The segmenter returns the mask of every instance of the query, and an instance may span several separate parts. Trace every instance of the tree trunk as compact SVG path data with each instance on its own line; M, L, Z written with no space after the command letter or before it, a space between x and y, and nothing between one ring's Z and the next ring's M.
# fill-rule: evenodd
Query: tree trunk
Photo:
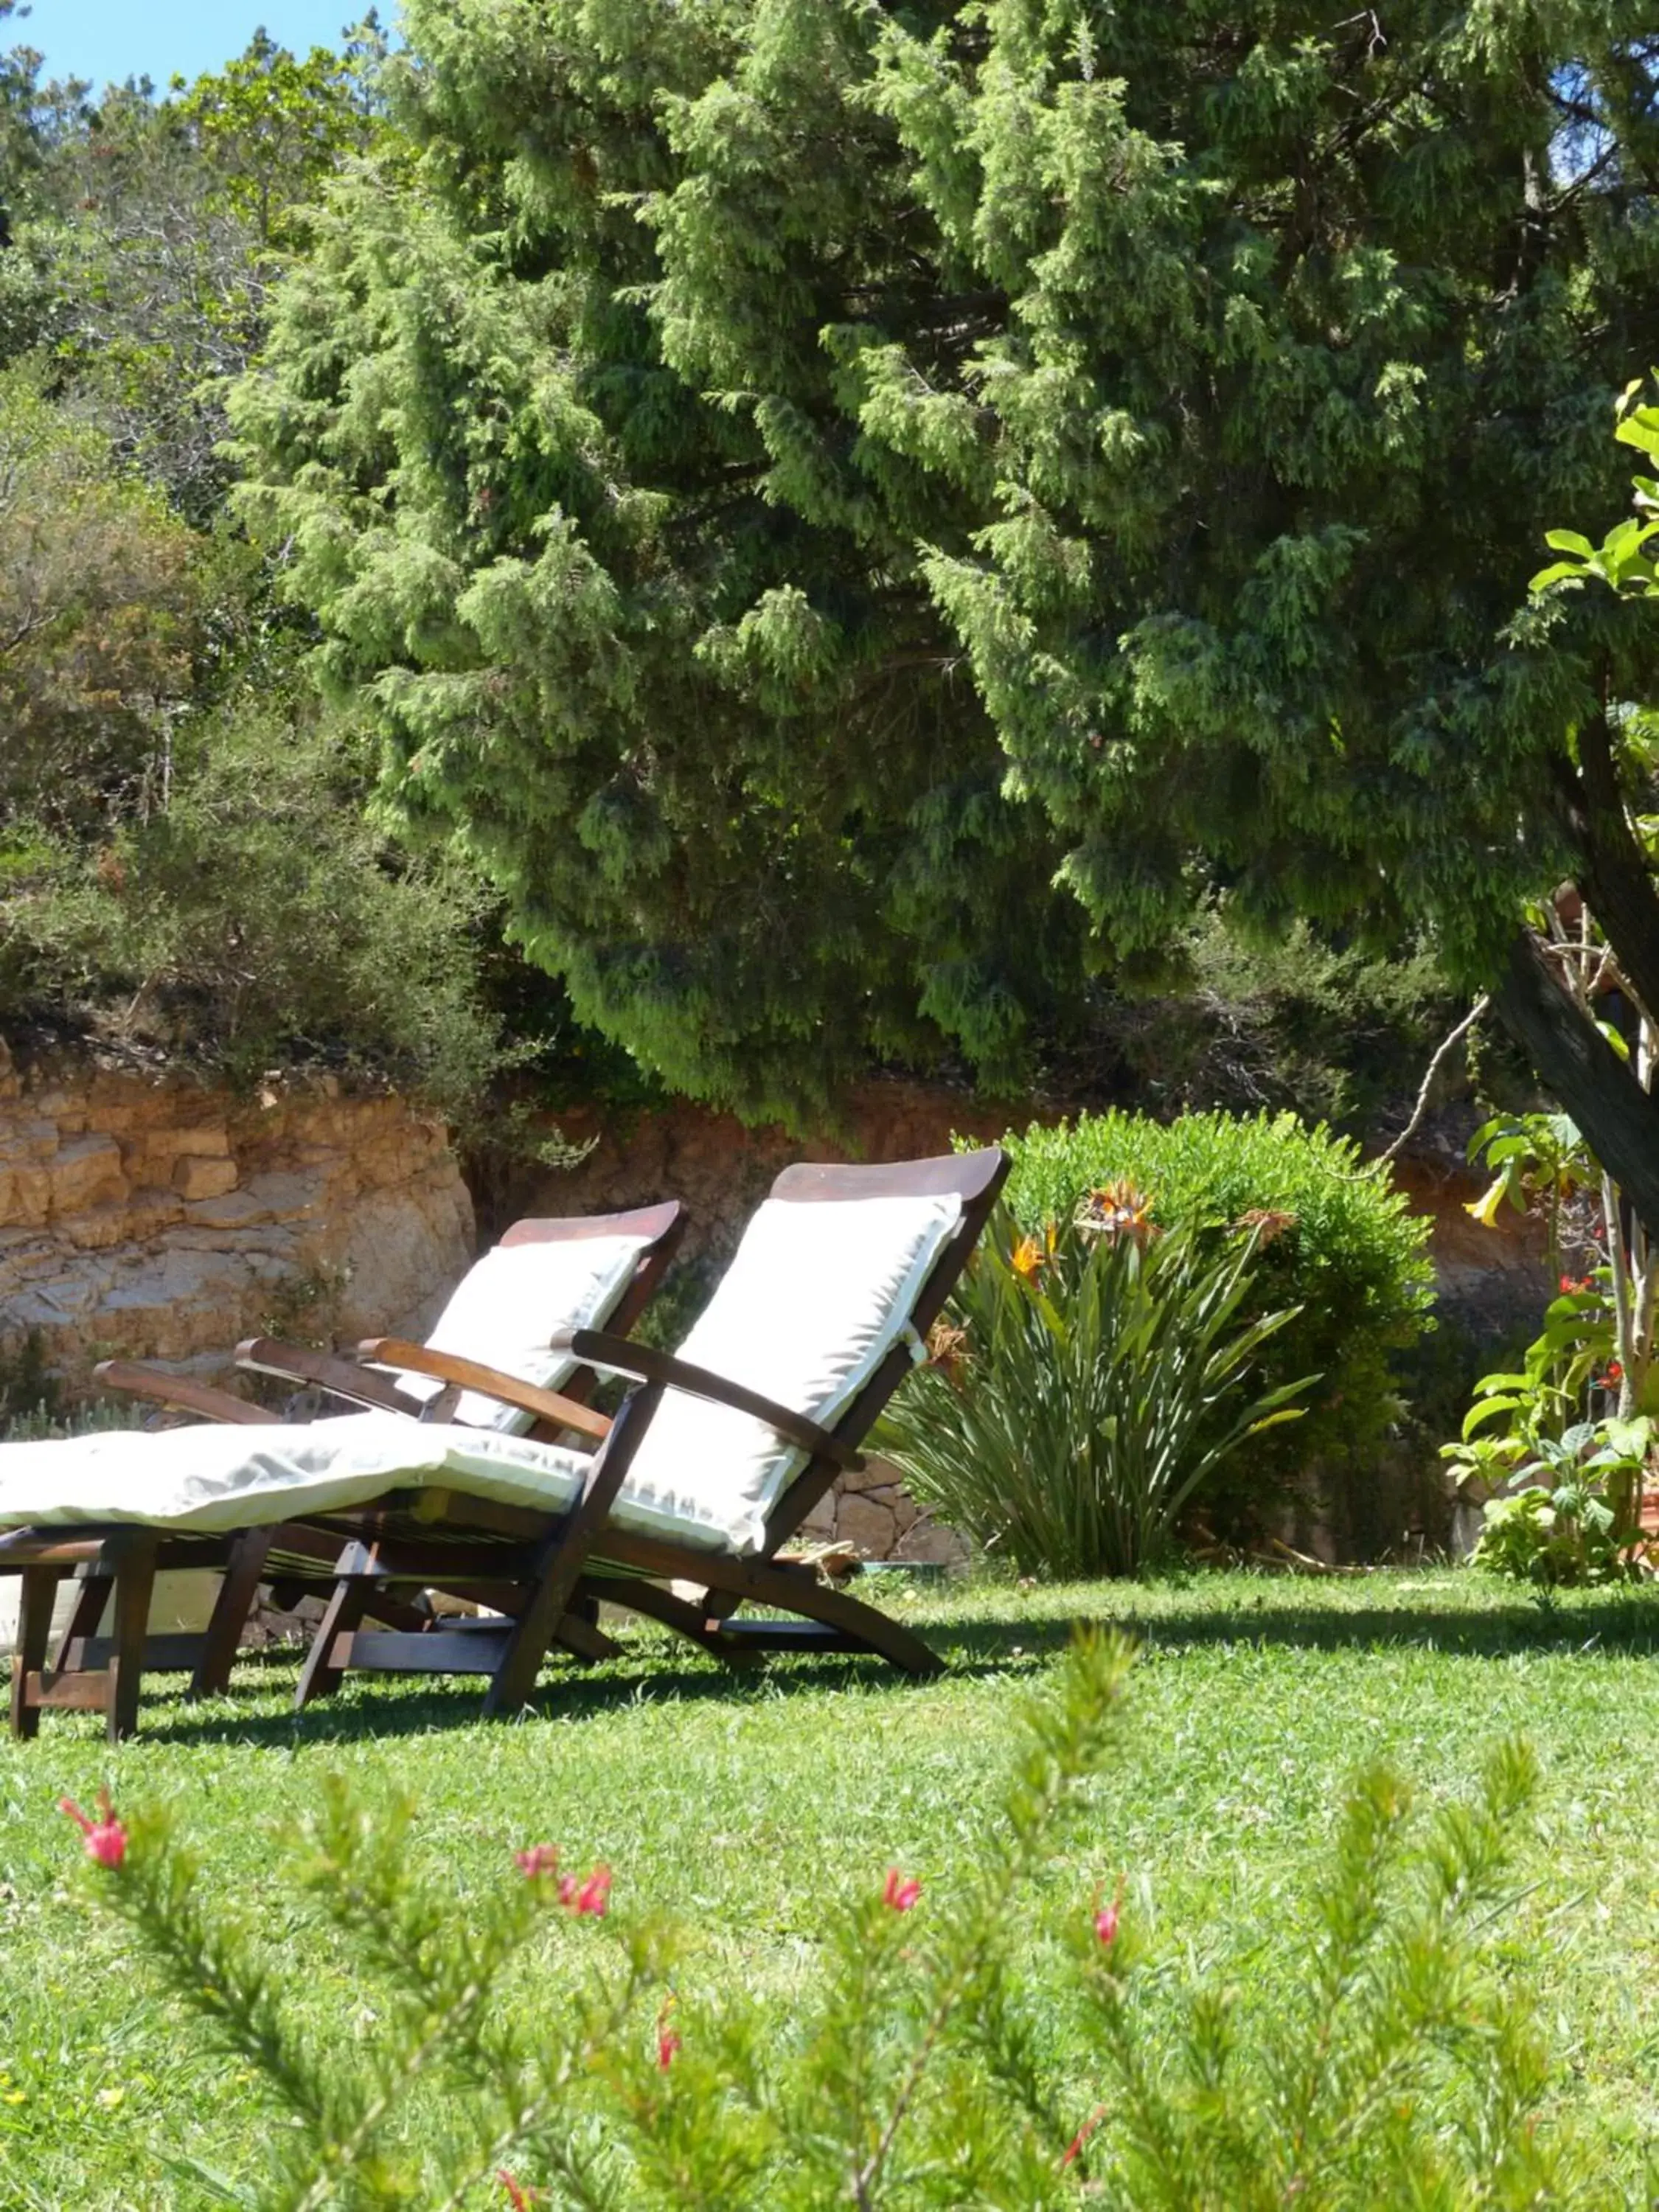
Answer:
M1527 1051L1542 1082L1576 1122L1596 1159L1619 1185L1650 1238L1659 1239L1659 1105L1641 1086L1632 1072L1556 981L1530 932L1522 930L1511 942L1505 966L1492 995L1505 1026Z
M1624 978L1650 1018L1659 1023L1659 902L1648 862L1635 836L1618 776L1605 718L1596 715L1578 732L1579 772L1574 776L1564 763L1561 781L1563 818L1579 854L1575 881L1613 950Z

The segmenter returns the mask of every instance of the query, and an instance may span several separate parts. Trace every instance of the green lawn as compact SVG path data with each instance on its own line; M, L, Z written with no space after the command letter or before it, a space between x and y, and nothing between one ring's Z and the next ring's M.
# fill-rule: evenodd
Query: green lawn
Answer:
M1043 1674L1074 1617L1120 1620L1144 1641L1124 1753L1101 1782L1077 1847L1047 1870L1040 1915L1082 1908L1099 1881L1121 1871L1172 1963L1225 1960L1243 1986L1266 1982L1274 1932L1297 1923L1344 1776L1362 1760L1386 1757L1434 1793L1457 1786L1495 1735L1524 1730L1542 1755L1546 1790L1511 1947L1521 1971L1536 1971L1560 2066L1559 2100L1612 2147L1633 2192L1647 2141L1659 2142L1659 1593L1573 1595L1547 1608L1469 1574L1432 1571L1316 1582L1210 1574L1142 1588L965 1586L894 1599L951 1660L939 1681L914 1686L865 1662L791 1662L744 1682L655 1634L640 1633L621 1662L586 1674L549 1670L538 1713L512 1725L478 1724L476 1687L362 1680L335 1704L290 1716L291 1663L249 1660L224 1701L189 1710L158 1680L137 1741L110 1753L89 1717L48 1713L39 1741L0 1753L0 2207L187 2207L213 2200L165 2161L180 2152L234 2176L268 2121L251 2082L207 2050L74 1881L78 1842L53 1801L109 1784L119 1803L170 1801L205 1858L209 1887L239 1904L264 1937L304 1956L293 1995L302 2012L362 2031L350 1961L283 1878L283 1828L331 1770L346 1772L372 1803L404 1791L417 1802L416 1846L457 1903L511 1878L511 1848L543 1838L615 1866L617 1901L649 1895L698 1931L691 1971L789 1997L842 1892L897 1863L936 1887L957 1878L999 1792L1013 1704Z

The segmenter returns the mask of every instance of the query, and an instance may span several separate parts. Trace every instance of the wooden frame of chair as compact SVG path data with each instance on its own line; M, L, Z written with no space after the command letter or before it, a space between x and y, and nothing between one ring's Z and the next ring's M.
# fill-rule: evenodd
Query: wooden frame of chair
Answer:
M104 1709L111 1741L134 1731L144 1667L192 1668L188 1698L216 1693L225 1688L259 1583L273 1578L295 1593L332 1594L349 1534L299 1521L212 1536L133 1526L21 1528L0 1535L0 1571L21 1574L18 1638L12 1666L10 1723L14 1736L33 1737L46 1708ZM426 1418L448 1418L462 1389L487 1376L486 1388L533 1415L531 1434L550 1438L570 1429L602 1439L612 1425L586 1404L598 1376L580 1366L562 1393L548 1391L416 1346L426 1372L441 1366L445 1389L431 1402L398 1390L392 1378L347 1360L255 1338L238 1349L264 1370L318 1384L351 1402ZM630 1328L659 1285L686 1226L678 1201L617 1214L520 1221L503 1235L503 1246L635 1234L647 1240L611 1320L620 1332ZM104 1362L95 1372L107 1386L216 1420L262 1425L280 1418L229 1393L133 1362ZM164 1569L218 1569L223 1578L205 1632L149 1637L147 1621L155 1575ZM592 1661L615 1650L580 1603L556 1621L553 1638L577 1657ZM404 1633L433 1632L417 1607L388 1589L372 1593L366 1609ZM58 1583L67 1574L82 1584L74 1613L49 1666L50 1624ZM96 1635L112 1590L116 1600L112 1637ZM510 1607L511 1589L498 1593Z
M492 1529L500 1540L491 1571L513 1591L506 1619L434 1637L360 1626L373 1598L410 1581L440 1582L459 1570L452 1543L396 1524L404 1500L389 1499L386 1519L364 1521L358 1552L346 1560L300 1683L300 1704L337 1686L348 1668L404 1673L446 1668L489 1674L485 1712L515 1711L527 1700L550 1643L573 1601L601 1597L668 1625L726 1660L742 1665L770 1650L812 1649L875 1653L915 1675L934 1672L939 1662L921 1638L872 1607L824 1583L810 1565L777 1556L842 1469L863 1466L857 1446L912 1366L910 1345L897 1340L831 1427L666 1353L631 1344L608 1332L579 1328L564 1340L586 1366L627 1374L635 1382L609 1438L590 1462L582 1493L567 1515L551 1517L462 1498L455 1505L472 1530ZM762 1552L751 1558L616 1528L609 1513L655 1407L670 1387L756 1415L809 1455L769 1515ZM963 1213L913 1303L907 1319L923 1337L940 1312L981 1236L1010 1163L994 1150L881 1167L800 1166L784 1171L771 1195L804 1204L864 1196L956 1194ZM419 1348L374 1339L359 1347L362 1357L419 1368ZM732 1617L747 1602L794 1616L745 1622ZM701 1601L688 1601L666 1585L677 1581L702 1587ZM512 1378L495 1376L486 1386L512 1401Z

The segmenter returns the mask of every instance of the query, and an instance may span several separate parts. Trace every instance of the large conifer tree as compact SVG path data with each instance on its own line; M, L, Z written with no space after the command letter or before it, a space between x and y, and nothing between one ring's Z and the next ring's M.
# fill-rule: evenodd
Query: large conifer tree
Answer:
M1502 979L1505 1011L1656 1222L1659 1118L1519 945L1522 903L1566 872L1597 887L1628 975L1659 1003L1659 907L1626 836L1630 766L1601 716L1651 674L1653 626L1607 598L1514 629L1547 527L1610 511L1620 495L1610 402L1659 355L1659 35L1637 0L1412 0L1348 15L1297 0L1172 0L1156 9L1032 0L879 8L859 0L414 0L405 108L420 161L356 181L283 303L268 374L240 404L261 507L324 623L333 676L379 698L395 804L462 830L505 887L532 954L568 977L578 1005L681 1085L754 1109L799 1097L803 1054L826 1084L866 1052L950 1042L1001 1073L1089 963L1157 964L1193 898L1224 886L1235 913L1272 928L1299 912L1383 941L1426 923L1470 981Z

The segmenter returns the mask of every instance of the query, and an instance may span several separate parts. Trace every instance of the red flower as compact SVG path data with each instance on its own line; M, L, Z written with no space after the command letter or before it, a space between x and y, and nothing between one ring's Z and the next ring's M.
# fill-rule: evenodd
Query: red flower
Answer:
M664 1999L658 2015L658 2065L660 2069L666 2071L682 2046L682 2038L671 2023L671 2014L675 2001L672 1994Z
M544 1875L550 1875L557 1870L557 1850L550 1844L539 1844L514 1853L515 1863L526 1879L534 1880Z
M1077 2160L1105 2116L1107 2108L1098 2104L1075 2136L1060 2160L1060 2171L1065 2171Z
M1562 1293L1573 1295L1587 1293L1592 1288L1589 1278L1573 1278L1564 1273L1559 1279L1559 1289Z
M604 1917L608 1910L608 1898L613 1878L609 1866L600 1864L580 1884L573 1875L562 1877L559 1886L559 1899L577 1917Z
M124 1861L128 1838L125 1828L114 1814L107 1788L100 1790L98 1802L100 1817L95 1822L70 1797L58 1800L59 1809L76 1822L82 1832L87 1855L106 1869L118 1869Z
M897 1868L889 1868L881 1901L896 1912L903 1913L912 1909L918 1901L921 1892L921 1886L918 1879L903 1877Z
M1100 1892L1097 1890L1094 1924L1097 1937L1102 1945L1109 1948L1115 1943L1119 1931L1121 1909L1123 1890L1121 1880L1112 1900L1103 1905L1100 1901Z

